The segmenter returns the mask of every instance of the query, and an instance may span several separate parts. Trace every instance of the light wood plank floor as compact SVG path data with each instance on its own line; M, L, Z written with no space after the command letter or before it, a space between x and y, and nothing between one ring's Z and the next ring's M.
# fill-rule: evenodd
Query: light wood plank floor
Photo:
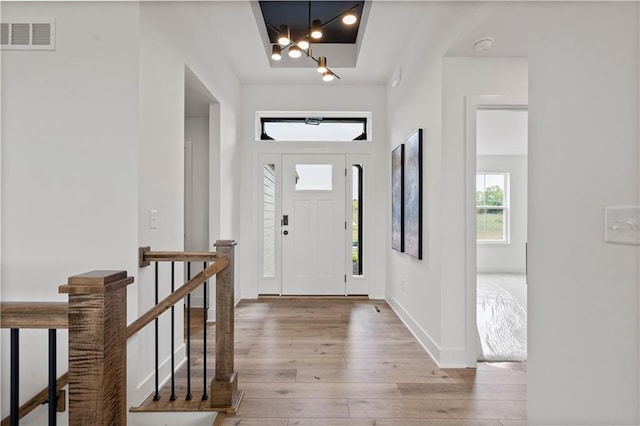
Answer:
M428 355L385 302L360 299L302 299L269 298L256 301L242 301L236 309L236 366L239 376L238 388L246 392L236 417L225 418L224 426L479 426L526 426L526 364L480 364L478 369L440 369ZM194 399L200 397L202 386L202 360L196 349L192 365ZM184 389L184 374L180 373L178 388ZM214 367L214 358L207 358L208 370ZM213 342L213 327L207 333Z

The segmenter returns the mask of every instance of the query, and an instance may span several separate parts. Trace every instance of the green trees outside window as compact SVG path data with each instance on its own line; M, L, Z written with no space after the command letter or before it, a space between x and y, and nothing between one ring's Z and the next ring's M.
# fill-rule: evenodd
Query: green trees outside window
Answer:
M477 174L476 181L477 237L477 241L507 241L507 216L506 194L508 174Z

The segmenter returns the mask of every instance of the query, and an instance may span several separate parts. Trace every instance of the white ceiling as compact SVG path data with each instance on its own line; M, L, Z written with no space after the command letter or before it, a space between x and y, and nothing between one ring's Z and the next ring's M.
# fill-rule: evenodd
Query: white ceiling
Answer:
M300 58L309 62L309 68L271 68L250 1L231 1L187 2L182 4L191 11L183 15L189 21L181 24L201 29L200 40L210 40L221 45L226 59L236 72L241 83L249 84L324 84L314 69L314 63L310 59ZM373 0L361 36L360 50L355 68L342 68L334 69L343 79L330 84L386 84L404 54L404 47L426 21L426 17L447 19L451 13L456 13L456 2L447 3L428 1ZM526 30L526 6L501 2L478 3L471 6L477 11L468 30L453 40L451 48L446 52L446 56L526 56L527 35ZM489 35L495 38L494 49L480 54L474 53L471 46L478 37ZM332 57L327 54L330 67Z
M528 6L526 2L513 2L497 1L486 3L477 11L474 24L470 25L465 32L458 37L447 52L445 56L470 57L528 57ZM488 52L475 52L473 46L476 41L488 37L495 39L492 47Z

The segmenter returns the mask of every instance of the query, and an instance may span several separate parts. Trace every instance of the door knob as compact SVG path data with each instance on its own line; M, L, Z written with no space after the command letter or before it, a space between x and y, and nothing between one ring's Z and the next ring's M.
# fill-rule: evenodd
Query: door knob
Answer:
M288 235L288 230L284 230L283 233L285 236Z

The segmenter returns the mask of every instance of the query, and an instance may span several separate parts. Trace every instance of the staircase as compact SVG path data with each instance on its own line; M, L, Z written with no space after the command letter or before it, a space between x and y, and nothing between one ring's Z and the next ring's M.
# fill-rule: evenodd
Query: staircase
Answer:
M127 286L134 282L125 271L94 271L70 277L65 285L60 286L59 292L69 294L69 303L31 303L7 302L0 305L0 328L11 328L11 413L2 422L2 426L18 425L20 419L44 403L48 403L49 425L57 425L57 412L68 406L68 424L74 426L98 425L102 426L129 425L220 425L226 417L235 415L244 393L237 390L237 373L234 368L234 241L216 241L216 252L153 252L147 247L140 249L139 264L141 268L155 264L155 305L131 324L126 326ZM49 360L49 386L21 406L19 402L19 330L29 328L46 328L50 335ZM127 409L126 368L127 340L153 322L155 330L155 390L140 406ZM204 351L204 363L196 374L191 373L191 293L201 287L207 301L208 281L215 276L216 312L215 332L210 341L216 342L213 349L207 345L207 332L203 334L204 345L192 350ZM176 386L175 344L174 339L175 305L184 300L187 306L186 374L179 378L180 384ZM168 310L171 316L171 363L170 378L159 377L158 318ZM69 372L58 378L55 369L55 329L69 328ZM171 292L160 301L158 292L159 266L163 261L171 264ZM176 262L184 262L188 280L178 288L174 288ZM203 262L202 270L191 278L191 262ZM215 360L213 372L207 369L207 354ZM199 381L198 394L192 391L192 375ZM161 391L159 384L165 380L169 389ZM68 385L68 404L63 388ZM206 314L203 319L203 328L206 332Z

